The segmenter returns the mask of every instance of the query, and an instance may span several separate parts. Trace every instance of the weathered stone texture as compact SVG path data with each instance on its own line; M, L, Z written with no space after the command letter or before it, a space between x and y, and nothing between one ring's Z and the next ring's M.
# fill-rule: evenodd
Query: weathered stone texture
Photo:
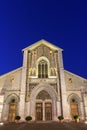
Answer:
M65 119L71 119L73 118L71 106L74 105L74 107L79 106L76 110L81 117L81 119L85 119L87 116L87 80L79 76L65 70L64 70L62 54L62 49L44 40L42 40L24 49L23 50L23 65L22 67L4 75L0 76L0 120L5 120L3 121L10 120L9 114L10 115L14 113L10 113L10 109L12 103L16 105L16 112L13 114L20 115L23 121L26 116L31 115L34 121L35 120L39 120L37 116L40 111L42 112L38 115L42 115L41 120L57 120L58 115L63 115ZM41 62L43 70L41 68L39 72L38 71L38 66L40 62ZM38 77L40 72L40 74L42 73L42 77ZM36 107L39 105L41 108ZM47 64L47 67L45 67L45 64ZM44 74L46 77L43 76ZM46 116L49 115L48 117Z

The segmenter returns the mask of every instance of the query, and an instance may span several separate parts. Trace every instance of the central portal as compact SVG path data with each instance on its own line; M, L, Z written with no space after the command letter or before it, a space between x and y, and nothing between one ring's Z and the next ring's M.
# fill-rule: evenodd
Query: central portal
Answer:
M43 102L41 103L36 103L36 120L41 121L42 120L46 120L47 121L52 120L52 106L51 102L45 102L47 103Z
M43 90L37 95L36 100L36 109L35 107L36 111L36 120L40 121L44 120L43 121L45 120L46 121L52 120L52 103L50 95L45 91Z

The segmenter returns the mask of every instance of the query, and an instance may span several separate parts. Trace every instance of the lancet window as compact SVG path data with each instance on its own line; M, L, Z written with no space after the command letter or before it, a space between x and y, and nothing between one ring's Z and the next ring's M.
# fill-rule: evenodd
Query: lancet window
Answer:
M41 60L38 65L38 78L48 78L48 65L46 61L45 60Z

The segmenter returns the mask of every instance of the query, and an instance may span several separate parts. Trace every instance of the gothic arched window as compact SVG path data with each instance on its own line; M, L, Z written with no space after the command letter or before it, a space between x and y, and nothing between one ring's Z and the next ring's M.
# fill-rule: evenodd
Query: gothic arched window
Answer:
M48 65L46 61L45 60L41 60L38 65L38 78L48 78Z

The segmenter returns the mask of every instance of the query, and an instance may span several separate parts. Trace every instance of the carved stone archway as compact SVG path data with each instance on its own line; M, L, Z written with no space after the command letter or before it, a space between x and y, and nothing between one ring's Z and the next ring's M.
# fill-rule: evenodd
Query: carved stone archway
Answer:
M2 120L6 121L6 120L10 121L14 121L15 120L15 116L18 115L18 111L19 101L19 97L17 95L13 93L13 94L8 95L4 103L4 105L2 115Z
M73 93L68 96L68 101L70 109L70 115L73 120L73 118L75 115L80 115L80 110L81 112L80 107L80 97L76 94Z
M52 101L50 95L44 90L43 90L40 92L39 93L36 97L36 116L35 114L36 120L52 120Z
M43 107L44 109L46 105L47 102L50 108L47 109L51 110L52 108L52 113L50 115L52 114L52 120L56 120L57 119L57 115L56 111L57 107L56 108L57 95L55 91L52 86L49 85L44 83L42 83L35 88L33 90L30 96L30 113L33 118L34 121L36 118L35 111L36 113L36 104L37 102L41 103L42 102L45 106ZM45 115L42 120L46 120L46 119ZM46 94L44 95L40 96L42 95L40 94ZM43 114L44 112L46 110L43 110ZM40 103L39 105L41 105Z

